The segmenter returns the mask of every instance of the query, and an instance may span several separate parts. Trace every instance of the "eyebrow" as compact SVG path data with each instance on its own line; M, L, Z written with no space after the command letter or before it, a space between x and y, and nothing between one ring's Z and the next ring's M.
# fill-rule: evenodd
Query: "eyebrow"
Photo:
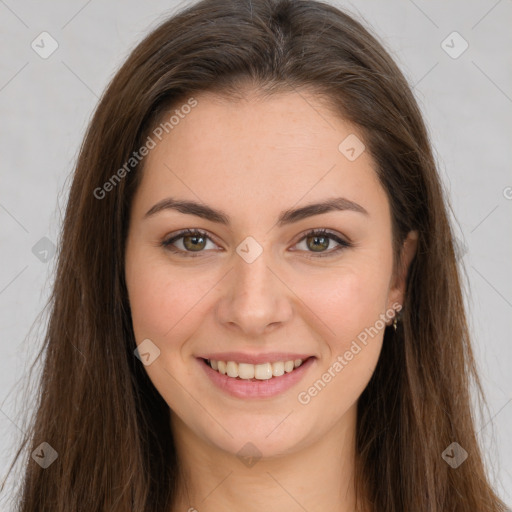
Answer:
M309 204L303 207L285 210L280 213L278 220L277 225L281 226L297 222L311 216L322 214L333 211L353 211L361 213L365 215L369 215L366 209L357 203L342 197L326 199L321 202ZM222 211L203 204L188 200L180 200L170 197L160 201L150 208L143 217L145 219L165 210L175 210L185 214L194 215L207 220L225 225L230 225L230 217L226 213Z

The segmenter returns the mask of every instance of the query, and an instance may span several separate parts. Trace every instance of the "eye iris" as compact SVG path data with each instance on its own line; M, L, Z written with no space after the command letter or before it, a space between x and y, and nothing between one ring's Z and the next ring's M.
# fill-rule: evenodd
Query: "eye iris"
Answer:
M324 249L328 248L330 239L328 237L324 236L312 235L314 236L309 236L307 237L308 243L308 247L312 248L315 252L321 252L322 249ZM315 240L315 244L316 244L318 240L323 240L324 243L320 246L320 249L321 250L317 250L319 247L318 245L309 246L309 242L311 239Z
M183 243L186 248L190 250L195 251L200 250L204 248L205 241L205 237L202 235L186 235L184 236L183 237ZM196 240L200 239L203 243L201 247L197 247L197 245L192 245L190 248L186 242L190 239L194 240L193 244L197 244Z

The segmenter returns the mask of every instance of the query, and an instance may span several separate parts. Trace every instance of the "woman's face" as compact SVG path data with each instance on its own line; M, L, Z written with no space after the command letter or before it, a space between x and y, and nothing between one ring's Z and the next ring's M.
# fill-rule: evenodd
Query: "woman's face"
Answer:
M250 95L240 103L207 94L194 96L198 104L169 128L147 155L142 180L132 205L126 252L126 277L135 337L151 381L173 411L173 427L222 450L237 454L250 441L262 456L290 453L313 444L334 429L340 432L354 425L356 403L374 371L381 348L385 324L392 323L392 306L403 302L404 275L395 281L393 269L390 207L384 190L378 181L373 162L356 128L335 116L311 94L281 93L265 100ZM228 373L239 371L244 378L224 375L206 365L205 358L245 364L227 364ZM198 202L197 208L172 208L161 201ZM413 239L405 244L405 260L409 263L415 248ZM163 245L183 229L200 230L200 234L189 234ZM338 208L306 207L337 200ZM291 371L289 360L302 359L304 364ZM308 235L309 231L327 229L327 234ZM208 208L222 214L215 216L206 214ZM260 379L250 380L253 370Z

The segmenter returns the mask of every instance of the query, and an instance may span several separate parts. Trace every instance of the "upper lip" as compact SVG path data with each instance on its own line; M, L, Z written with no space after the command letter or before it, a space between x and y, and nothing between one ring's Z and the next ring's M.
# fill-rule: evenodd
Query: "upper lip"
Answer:
M300 354L288 352L275 352L269 353L251 354L239 352L221 352L217 353L211 353L202 355L197 357L205 359L219 361L233 361L238 363L257 364L261 364L269 362L271 363L281 361L297 360L298 359L304 360L314 356L310 354Z

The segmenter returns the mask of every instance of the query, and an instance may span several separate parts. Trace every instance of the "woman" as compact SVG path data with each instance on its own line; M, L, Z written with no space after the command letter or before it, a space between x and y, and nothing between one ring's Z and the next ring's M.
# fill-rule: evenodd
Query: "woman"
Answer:
M470 403L470 383L480 390L472 354L447 209L423 120L406 81L386 51L358 22L332 6L310 0L203 0L167 20L138 45L111 82L94 115L81 150L70 193L61 240L39 405L26 443L29 453L18 510L157 511L265 510L402 511L501 511L506 509L489 484L476 438Z

